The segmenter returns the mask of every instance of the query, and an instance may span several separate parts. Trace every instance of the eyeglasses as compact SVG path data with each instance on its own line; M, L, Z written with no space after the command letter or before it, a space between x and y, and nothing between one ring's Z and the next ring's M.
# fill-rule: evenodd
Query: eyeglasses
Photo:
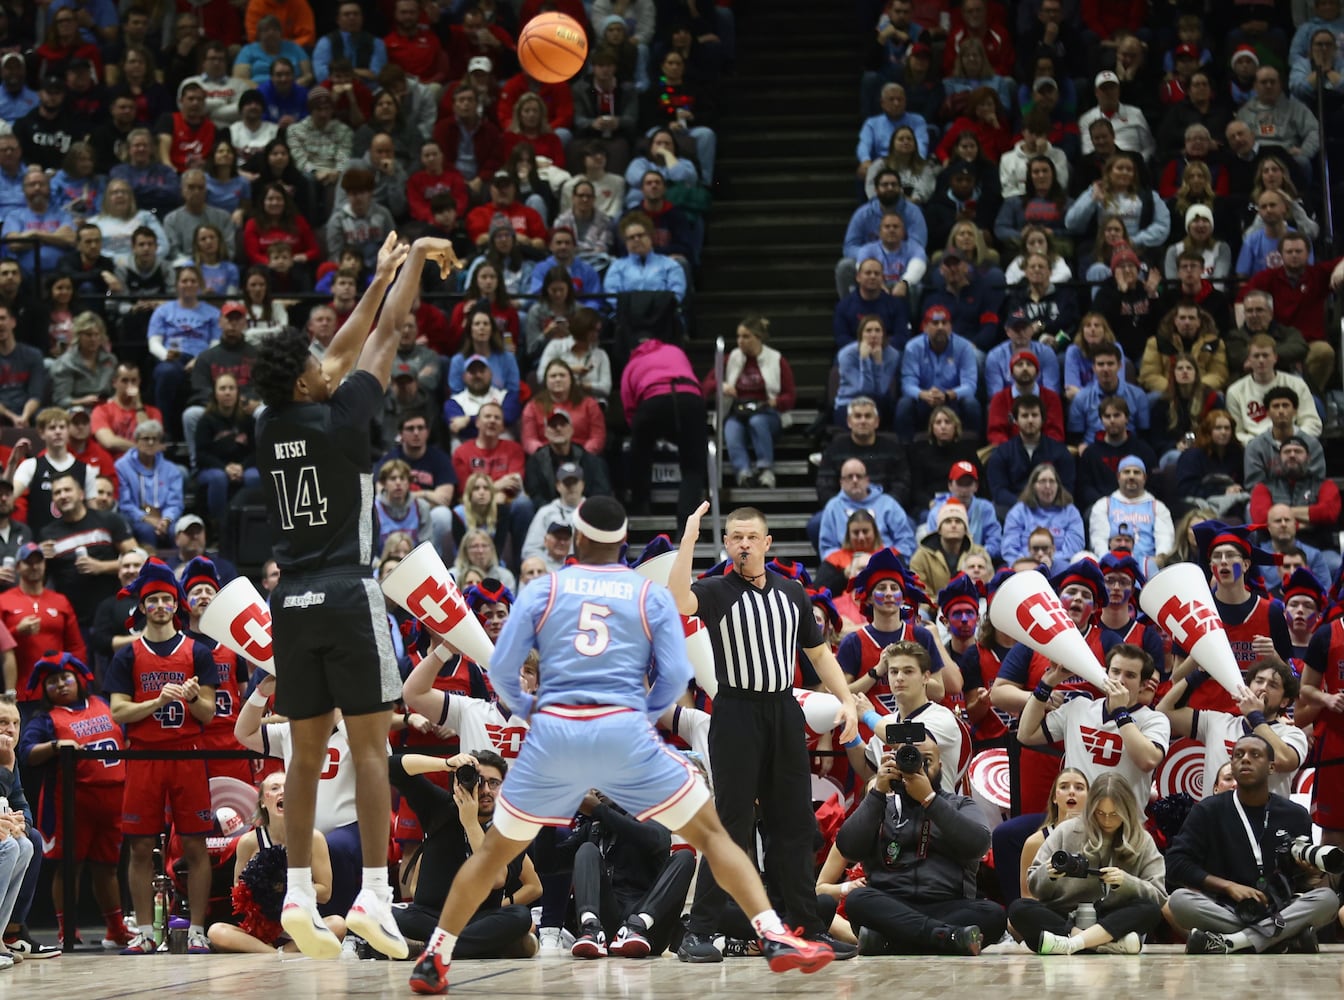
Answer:
M649 238L649 234L644 231L634 231L628 230L624 235L627 240L636 239L645 239Z
M482 777L478 779L478 785L483 785L491 791L498 790L502 784L502 779L494 778L486 778Z
M1113 811L1106 811L1096 810L1094 813L1094 817L1099 820L1119 820L1123 818L1120 813Z
M843 474L840 478L844 481L857 481L869 478L866 474L851 473L849 474Z

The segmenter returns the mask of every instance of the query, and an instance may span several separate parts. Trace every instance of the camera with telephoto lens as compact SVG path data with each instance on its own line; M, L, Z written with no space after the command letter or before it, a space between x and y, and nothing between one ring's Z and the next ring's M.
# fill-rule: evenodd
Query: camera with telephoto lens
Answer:
M1074 878L1086 878L1100 875L1100 869L1091 868L1085 855L1060 850L1054 852L1051 857L1051 867L1065 877Z
M1331 875L1344 874L1344 850L1329 845L1315 845L1307 836L1299 836L1292 841L1289 847L1289 853L1294 860Z
M898 769L904 774L915 774L924 770L924 758L917 745L926 741L928 737L926 728L923 723L891 723L886 725L883 735L884 741L888 746L896 746L895 758Z
M479 773L476 767L469 762L458 767L454 774L454 779L458 787L470 794L475 788L479 779Z

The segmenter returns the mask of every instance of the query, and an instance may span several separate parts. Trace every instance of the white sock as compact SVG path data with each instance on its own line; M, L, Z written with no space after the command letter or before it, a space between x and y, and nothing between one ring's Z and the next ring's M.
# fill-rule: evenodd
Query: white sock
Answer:
M767 933L784 933L785 929L781 919L775 910L771 908L752 917L751 922L754 929L759 937L763 937Z
M444 956L445 965L450 962L458 936L447 932L437 926L426 945L426 954L439 954Z
M315 904L316 900L311 867L290 867L287 874L287 890Z
M191 924L189 927L189 934L197 934L204 935L205 931L203 925Z
M1253 948L1253 943L1248 933L1243 931L1225 935L1224 937L1232 951L1238 951Z
M646 931L652 927L654 921L652 915L642 912L635 915L635 917L643 926Z
M362 871L362 888L372 890L378 898L385 902L390 901L391 892L389 884L386 865L375 867L364 867Z
M139 933L143 935L151 940L155 940L155 929L153 924L139 924Z
M597 915L589 911L582 911L579 922L581 927L590 922L598 922Z

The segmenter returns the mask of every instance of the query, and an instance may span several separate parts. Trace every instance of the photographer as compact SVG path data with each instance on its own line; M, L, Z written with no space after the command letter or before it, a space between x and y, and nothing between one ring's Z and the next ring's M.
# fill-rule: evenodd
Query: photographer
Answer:
M1333 922L1340 902L1329 887L1315 887L1320 875L1290 855L1293 840L1310 837L1313 829L1306 809L1268 790L1274 752L1264 737L1252 734L1241 737L1232 748L1231 759L1236 788L1232 793L1209 796L1194 806L1167 854L1168 886L1181 886L1172 891L1167 906L1168 919L1180 929L1189 931L1186 954L1223 954L1251 949L1261 953L1282 942L1305 954L1319 952L1315 930Z
M897 765L897 751L885 751L871 789L840 829L835 846L844 857L861 861L868 882L848 893L846 911L851 924L858 929L861 954L905 953L978 955L985 940L998 942L1006 928L1005 912L997 903L976 898L977 869L990 843L990 833L979 807L969 797L939 792L943 766L936 741L930 738L900 749L917 749L923 761L908 772Z
M1103 953L1136 954L1141 950L1143 936L1161 923L1161 905L1165 898L1165 862L1143 824L1143 817L1125 779L1114 772L1100 776L1090 789L1088 807L1082 816L1061 822L1050 834L1037 852L1028 874L1028 885L1035 898L1020 898L1009 906L1009 918L1029 948L1042 955L1058 955L1093 949Z
M495 752L480 750L446 759L420 754L392 755L388 760L390 785L409 801L425 832L423 841L403 862L400 880L414 898L408 906L391 908L399 928L408 941L424 942L432 935L454 876L467 858L480 847L494 812L497 792L509 765ZM532 920L529 905L541 897L541 884L529 857L524 853L499 872L490 894L458 938L455 954L465 958L528 958L537 952L537 940L531 933ZM424 774L449 772L455 776L448 790L435 785ZM412 955L417 952L416 943L410 943Z
M944 706L930 701L926 694L926 686L932 676L930 655L922 644L912 641L898 641L886 646L873 673L884 678L889 686L894 704L894 713L884 717L869 745L869 761L878 761L882 752L886 724L921 723L939 748L940 759L949 762L942 770L941 790L948 793L955 792L970 762L970 742L963 726L953 712Z

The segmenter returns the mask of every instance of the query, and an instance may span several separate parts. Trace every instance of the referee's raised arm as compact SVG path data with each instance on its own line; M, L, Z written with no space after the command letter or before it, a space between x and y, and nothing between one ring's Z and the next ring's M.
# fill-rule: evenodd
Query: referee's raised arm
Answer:
M708 501L702 501L698 508L687 518L682 538L668 578L668 587L676 601L678 612L683 615L694 615L698 610L698 600L691 587L695 545L698 540L701 519L709 511L710 505Z

